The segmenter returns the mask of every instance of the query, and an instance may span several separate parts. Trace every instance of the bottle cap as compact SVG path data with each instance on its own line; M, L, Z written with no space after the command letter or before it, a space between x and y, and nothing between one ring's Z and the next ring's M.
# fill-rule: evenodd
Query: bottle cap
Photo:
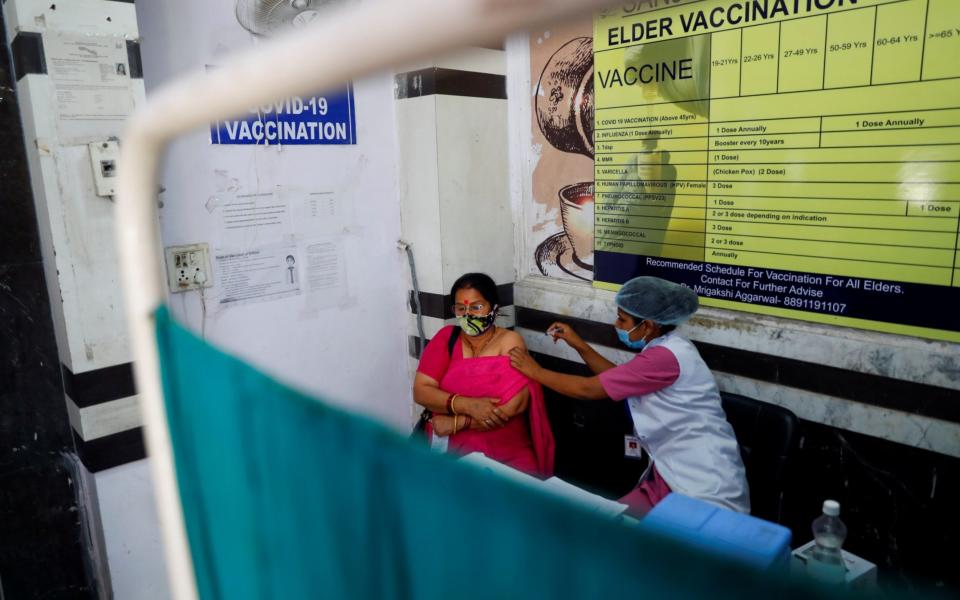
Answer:
M838 502L833 500L825 500L822 507L823 513L829 516L839 516L840 512L840 506Z

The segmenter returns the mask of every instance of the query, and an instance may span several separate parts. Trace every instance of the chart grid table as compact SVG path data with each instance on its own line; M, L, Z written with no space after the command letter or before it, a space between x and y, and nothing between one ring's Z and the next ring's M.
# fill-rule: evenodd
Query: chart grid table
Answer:
M872 281L889 295L904 295L908 284L960 288L960 2L953 0L880 0L839 3L828 11L801 13L748 25L698 28L683 16L728 9L732 3L707 1L633 14L613 14L597 19L595 56L596 118L595 143L595 246L599 259L597 280L619 283L603 272L606 253L776 270L798 275L784 280L830 287L844 277L844 286ZM789 295L781 282L755 280L735 294L736 285L699 284L700 295L855 318L857 309L812 288ZM631 44L610 44L638 31L658 38Z

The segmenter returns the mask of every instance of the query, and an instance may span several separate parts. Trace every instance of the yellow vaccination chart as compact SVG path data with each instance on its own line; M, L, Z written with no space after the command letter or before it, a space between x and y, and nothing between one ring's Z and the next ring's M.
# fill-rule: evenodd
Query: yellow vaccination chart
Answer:
M594 285L613 289L636 275L655 275L695 288L705 305L834 324L960 342L960 0L649 0L630 3L597 16L594 25L595 173Z

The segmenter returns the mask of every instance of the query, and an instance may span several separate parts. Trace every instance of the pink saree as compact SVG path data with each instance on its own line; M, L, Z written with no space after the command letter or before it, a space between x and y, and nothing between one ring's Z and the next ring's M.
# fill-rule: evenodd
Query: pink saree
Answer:
M461 431L449 439L449 450L458 454L481 452L490 458L529 474L545 478L553 475L555 445L553 435L548 420L541 385L528 379L510 366L510 359L506 355L467 359L451 360L445 373L439 383L442 390L474 397L494 397L500 399L500 404L506 403L525 387L529 387L530 395L527 411L512 418L504 427L488 431L478 430Z

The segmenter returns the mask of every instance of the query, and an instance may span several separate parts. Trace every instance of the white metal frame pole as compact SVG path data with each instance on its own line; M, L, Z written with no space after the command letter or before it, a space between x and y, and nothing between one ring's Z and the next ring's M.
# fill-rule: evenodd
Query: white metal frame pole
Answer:
M153 312L166 301L166 290L157 215L158 167L166 145L177 136L220 119L246 113L246 109L290 96L331 89L368 74L465 45L500 40L509 32L591 11L613 3L609 0L389 0L382 2L368 2L328 15L315 25L244 54L215 71L188 76L151 95L146 105L130 118L123 138L117 188L116 233L136 378L157 500L172 597L182 600L197 598L196 580L186 535L162 393Z

